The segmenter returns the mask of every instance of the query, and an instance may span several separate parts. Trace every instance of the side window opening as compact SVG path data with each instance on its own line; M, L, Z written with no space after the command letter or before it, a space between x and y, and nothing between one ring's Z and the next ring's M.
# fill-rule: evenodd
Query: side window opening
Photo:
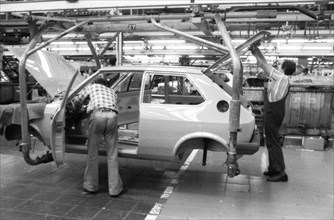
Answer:
M149 93L150 98L144 99L144 103L167 104L192 105L200 104L205 100L200 94L197 89L194 85L186 76L157 74L152 73L146 75L145 84L145 97Z
M136 91L140 91L141 86L142 74L143 73L126 73L130 76L126 78L116 90L117 93L127 92Z

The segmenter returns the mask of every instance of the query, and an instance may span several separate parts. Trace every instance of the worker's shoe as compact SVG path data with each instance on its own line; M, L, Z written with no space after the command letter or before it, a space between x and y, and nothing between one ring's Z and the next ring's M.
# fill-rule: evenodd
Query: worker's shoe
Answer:
M278 175L280 172L270 171L265 171L263 174L263 175L271 177L274 176Z
M278 174L273 176L268 177L267 180L269 182L287 182L288 180L288 175L284 172L286 171L283 171Z
M126 192L127 190L128 189L124 188L123 189L120 193L113 195L110 194L109 196L112 198L116 198L120 196L122 194Z
M94 194L98 193L98 190L94 191L89 190L85 188L83 188L83 193L86 194Z

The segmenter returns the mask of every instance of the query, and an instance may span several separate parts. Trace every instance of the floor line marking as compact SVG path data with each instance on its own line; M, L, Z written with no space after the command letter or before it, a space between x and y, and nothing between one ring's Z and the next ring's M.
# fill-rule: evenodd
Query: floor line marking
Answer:
M156 220L158 216L163 208L164 205L167 201L170 196L173 192L178 182L174 177L171 181L169 187L168 185L162 194L161 194L159 202L155 203L155 204L152 208L149 213L145 218L145 220ZM177 178L178 180L189 167L196 155L199 150L198 149L194 149L196 150L193 150L186 160L180 168L177 173Z

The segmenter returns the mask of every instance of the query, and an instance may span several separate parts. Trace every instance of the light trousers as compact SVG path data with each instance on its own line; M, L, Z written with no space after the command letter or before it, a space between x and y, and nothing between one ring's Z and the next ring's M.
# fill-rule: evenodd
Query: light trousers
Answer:
M98 154L99 146L101 142L104 136L105 141L107 154L108 176L109 195L116 195L120 193L123 189L122 181L119 174L118 153L118 131L117 122L118 120L116 112L110 111L94 110L90 116L89 123L88 144L87 142L88 152L86 169L84 174L83 187L90 191L98 191L99 187L99 165Z

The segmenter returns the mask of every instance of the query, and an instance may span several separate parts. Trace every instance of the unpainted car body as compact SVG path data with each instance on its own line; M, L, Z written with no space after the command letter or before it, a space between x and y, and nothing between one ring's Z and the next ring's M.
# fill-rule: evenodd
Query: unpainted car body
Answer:
M214 83L198 69L194 68L174 67L146 67L138 66L130 67L123 66L117 67L103 68L71 91L68 101L96 78L106 74L114 74L121 73L121 78L112 86L118 93L119 119L118 123L120 127L119 132L120 136L119 147L121 156L150 159L174 160L188 150L206 148L213 151L228 151L229 129L229 108L224 112L217 107L221 101L228 103L232 99L224 90ZM84 152L87 133L87 119L76 118L80 113L67 114L66 128L60 132L65 132L66 146L63 148L69 152ZM238 143L249 144L249 148L239 149L238 154L253 154L259 148L251 144L254 137L255 121L252 110L241 107L240 128L238 135ZM51 120L59 106L61 99L47 105L45 109L44 118L31 121L30 125L36 129L47 146L51 146L50 133ZM178 93L173 90L164 89L163 94L157 92L153 94L157 89L151 85L155 76L164 79L188 80L196 90L196 94L192 91L193 95ZM172 83L164 82L167 87Z
M119 115L118 119L119 131L119 156L135 158L162 160L173 160L180 159L184 152L194 149L201 149L227 152L229 148L229 120L231 95L215 83L198 68L187 67L157 66L119 66L115 67L104 67L86 79L73 79L74 87L69 93L68 97L58 96L50 103L44 105L43 116L29 120L29 127L30 133L39 138L48 148L52 150L54 159L59 166L64 160L64 152L70 152L83 153L87 150L85 145L87 137L87 118L84 111L80 112L70 112L66 104L98 77L116 74L120 75L119 79L112 85L118 96ZM237 139L237 155L254 154L259 148L258 137L254 116L251 109L241 106L240 121L240 127ZM59 86L55 84L53 78L44 88ZM11 130L9 125L7 133L17 131L17 127ZM103 149L103 144L101 144L101 153L105 153ZM49 75L43 78L44 84ZM75 75L72 70L69 74Z

